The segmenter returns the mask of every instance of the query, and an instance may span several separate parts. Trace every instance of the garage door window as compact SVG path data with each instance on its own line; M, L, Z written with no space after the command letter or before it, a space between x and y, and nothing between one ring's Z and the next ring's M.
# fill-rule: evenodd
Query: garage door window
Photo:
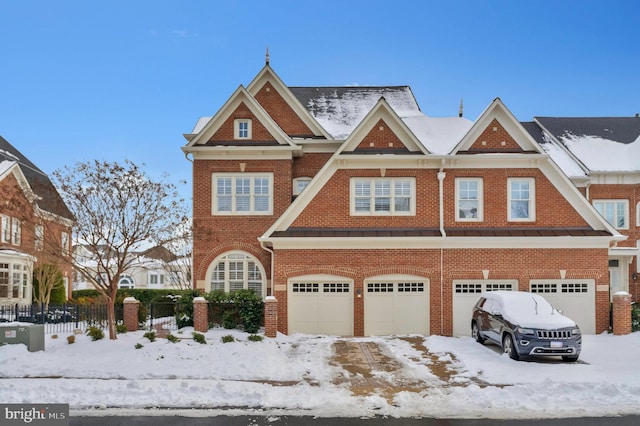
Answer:
M347 283L324 283L323 286L323 292L326 293L348 293L349 291L349 284Z
M382 293L393 292L393 283L368 283L367 286L367 292L370 293Z
M586 283L563 283L561 286L561 292L564 293L587 293L588 291L588 284Z
M474 294L478 293L478 294L482 292L482 284L467 284L463 283L461 284L456 284L455 287L455 292L458 294Z
M398 292L402 292L406 293L411 292L424 292L424 283L422 282L406 282L404 283L400 282L402 283L398 283Z
M531 286L531 292L534 293L557 293L557 284L541 283L532 283Z
M292 291L295 293L318 293L319 289L319 284L317 283L293 283L292 286Z

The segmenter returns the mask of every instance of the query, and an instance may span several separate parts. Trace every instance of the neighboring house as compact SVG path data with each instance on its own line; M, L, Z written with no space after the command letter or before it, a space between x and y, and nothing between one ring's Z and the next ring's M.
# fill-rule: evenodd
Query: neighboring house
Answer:
M70 262L61 262L60 256L69 256L71 248L72 227L74 223L74 218L47 175L38 168L6 140L0 136L0 304L12 303L31 304L33 268L39 263L55 263L62 273L68 297L71 290L71 271Z
M118 288L177 289L185 289L193 287L190 280L190 259L177 256L164 247L156 246L142 252L130 252L130 266L125 273L120 275ZM85 266L94 273L96 278L101 275L96 261L96 257L87 245L74 245L74 255L78 264ZM79 272L74 272L73 279L73 290L92 289L94 284L88 282Z
M409 87L287 87L267 63L247 87L240 86L213 117L200 118L182 150L193 159L193 271L195 288L205 291L249 288L277 299L279 331L363 336L412 333L450 335L469 335L472 306L482 291L498 289L525 290L541 294L578 322L585 333L600 333L609 327L609 249L626 238L600 215L500 99L495 99L474 123L462 117L434 118L422 113Z
M540 144L551 156L583 194L618 232L629 237L610 248L608 261L610 277L611 295L618 291L625 291L631 293L636 301L640 296L640 269L638 265L640 230L640 118L637 113L635 117L593 117L567 118L535 117L532 123L523 123Z

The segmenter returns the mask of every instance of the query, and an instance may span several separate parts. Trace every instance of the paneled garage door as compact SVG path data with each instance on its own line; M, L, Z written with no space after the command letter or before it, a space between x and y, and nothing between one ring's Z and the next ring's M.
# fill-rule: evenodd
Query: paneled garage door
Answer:
M546 280L531 281L530 286L532 292L537 293L544 297L556 308L562 311L564 315L574 320L580 328L583 334L595 334L595 282L591 280L552 281Z
M288 305L288 323L289 333L303 333L348 336L353 336L353 306L352 283L346 281L342 282L336 281L306 281L293 281L289 282Z
M428 281L421 279L377 279L365 282L364 317L365 326L364 334L368 336L381 335L419 334L424 335L429 335L429 319L430 315L429 300L429 288Z
M453 286L453 336L471 336L471 320L473 307L478 300L482 292L501 290L512 291L517 288L517 281L486 281L454 281Z

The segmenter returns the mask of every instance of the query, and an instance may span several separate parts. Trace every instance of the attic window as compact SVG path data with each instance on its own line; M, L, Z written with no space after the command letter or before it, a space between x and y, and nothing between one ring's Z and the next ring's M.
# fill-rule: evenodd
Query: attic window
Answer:
M251 119L234 119L234 139L250 139L252 135L252 126Z

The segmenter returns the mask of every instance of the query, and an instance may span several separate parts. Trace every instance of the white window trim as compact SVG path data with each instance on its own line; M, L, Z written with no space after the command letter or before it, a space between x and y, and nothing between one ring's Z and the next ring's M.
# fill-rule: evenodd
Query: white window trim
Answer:
M415 216L416 208L416 182L414 177L400 177L378 178L356 177L352 177L350 181L350 214L353 216ZM377 181L391 181L390 196L390 211L375 211L375 200L374 189ZM405 211L395 212L395 181L409 181L411 185L409 199L409 211ZM356 210L356 181L370 181L370 208L368 212Z
M212 173L212 215L221 216L256 215L273 215L273 202L274 192L273 173ZM236 180L239 178L251 178L250 208L246 211L237 211L236 195ZM231 197L232 197L231 206L231 211L219 211L217 189L218 191L217 178L228 178L232 179ZM263 211L255 211L255 205L254 178L267 178L269 187L268 202L268 209Z
M243 288L248 290L249 278L248 263L253 262L257 267L261 276L261 292L260 297L264 298L266 295L267 277L266 272L261 262L255 257L247 252L234 250L235 251L229 251L222 254L212 261L208 268L205 279L205 290L209 293L212 289L212 280L215 269L220 262L225 262L224 277L224 291L228 293L230 289L229 267L228 266L230 261L241 261L238 259L230 259L230 256L237 255L243 256L243 271L244 275L243 280Z
M456 221L463 222L483 222L483 178L471 178L461 177L455 179L455 213ZM478 203L476 215L478 217L472 218L460 217L460 184L463 182L468 182L473 181L477 182L478 186L478 196L477 201Z
M535 178L518 177L516 178L508 178L507 183L507 213L509 222L531 222L535 221L536 214L535 201L536 196L535 193ZM512 211L511 206L512 201L511 194L511 183L517 181L525 181L529 182L529 216L525 218L512 217L511 212Z
M0 215L0 242L6 243L10 243L11 239L11 218L6 215Z
M34 235L34 245L35 250L40 251L42 251L44 247L44 226L39 224L35 224Z
M312 179L311 177L299 177L293 179L293 195L299 195L306 187ZM307 182L304 188L299 190L298 185L298 184L303 182Z
M247 140L252 138L252 120L250 119L235 119L234 122L234 139L241 140ZM247 136L241 136L240 133L240 124L242 123L246 123L247 125Z
M629 211L629 199L593 199L592 204L596 210L598 209L594 206L598 203L610 203L616 205L622 203L624 207L625 226L621 227L617 227L617 218L618 220L617 212L617 208L614 208L615 218L615 223L610 223L610 225L616 229L629 229L630 218ZM602 215L605 220L607 219Z

